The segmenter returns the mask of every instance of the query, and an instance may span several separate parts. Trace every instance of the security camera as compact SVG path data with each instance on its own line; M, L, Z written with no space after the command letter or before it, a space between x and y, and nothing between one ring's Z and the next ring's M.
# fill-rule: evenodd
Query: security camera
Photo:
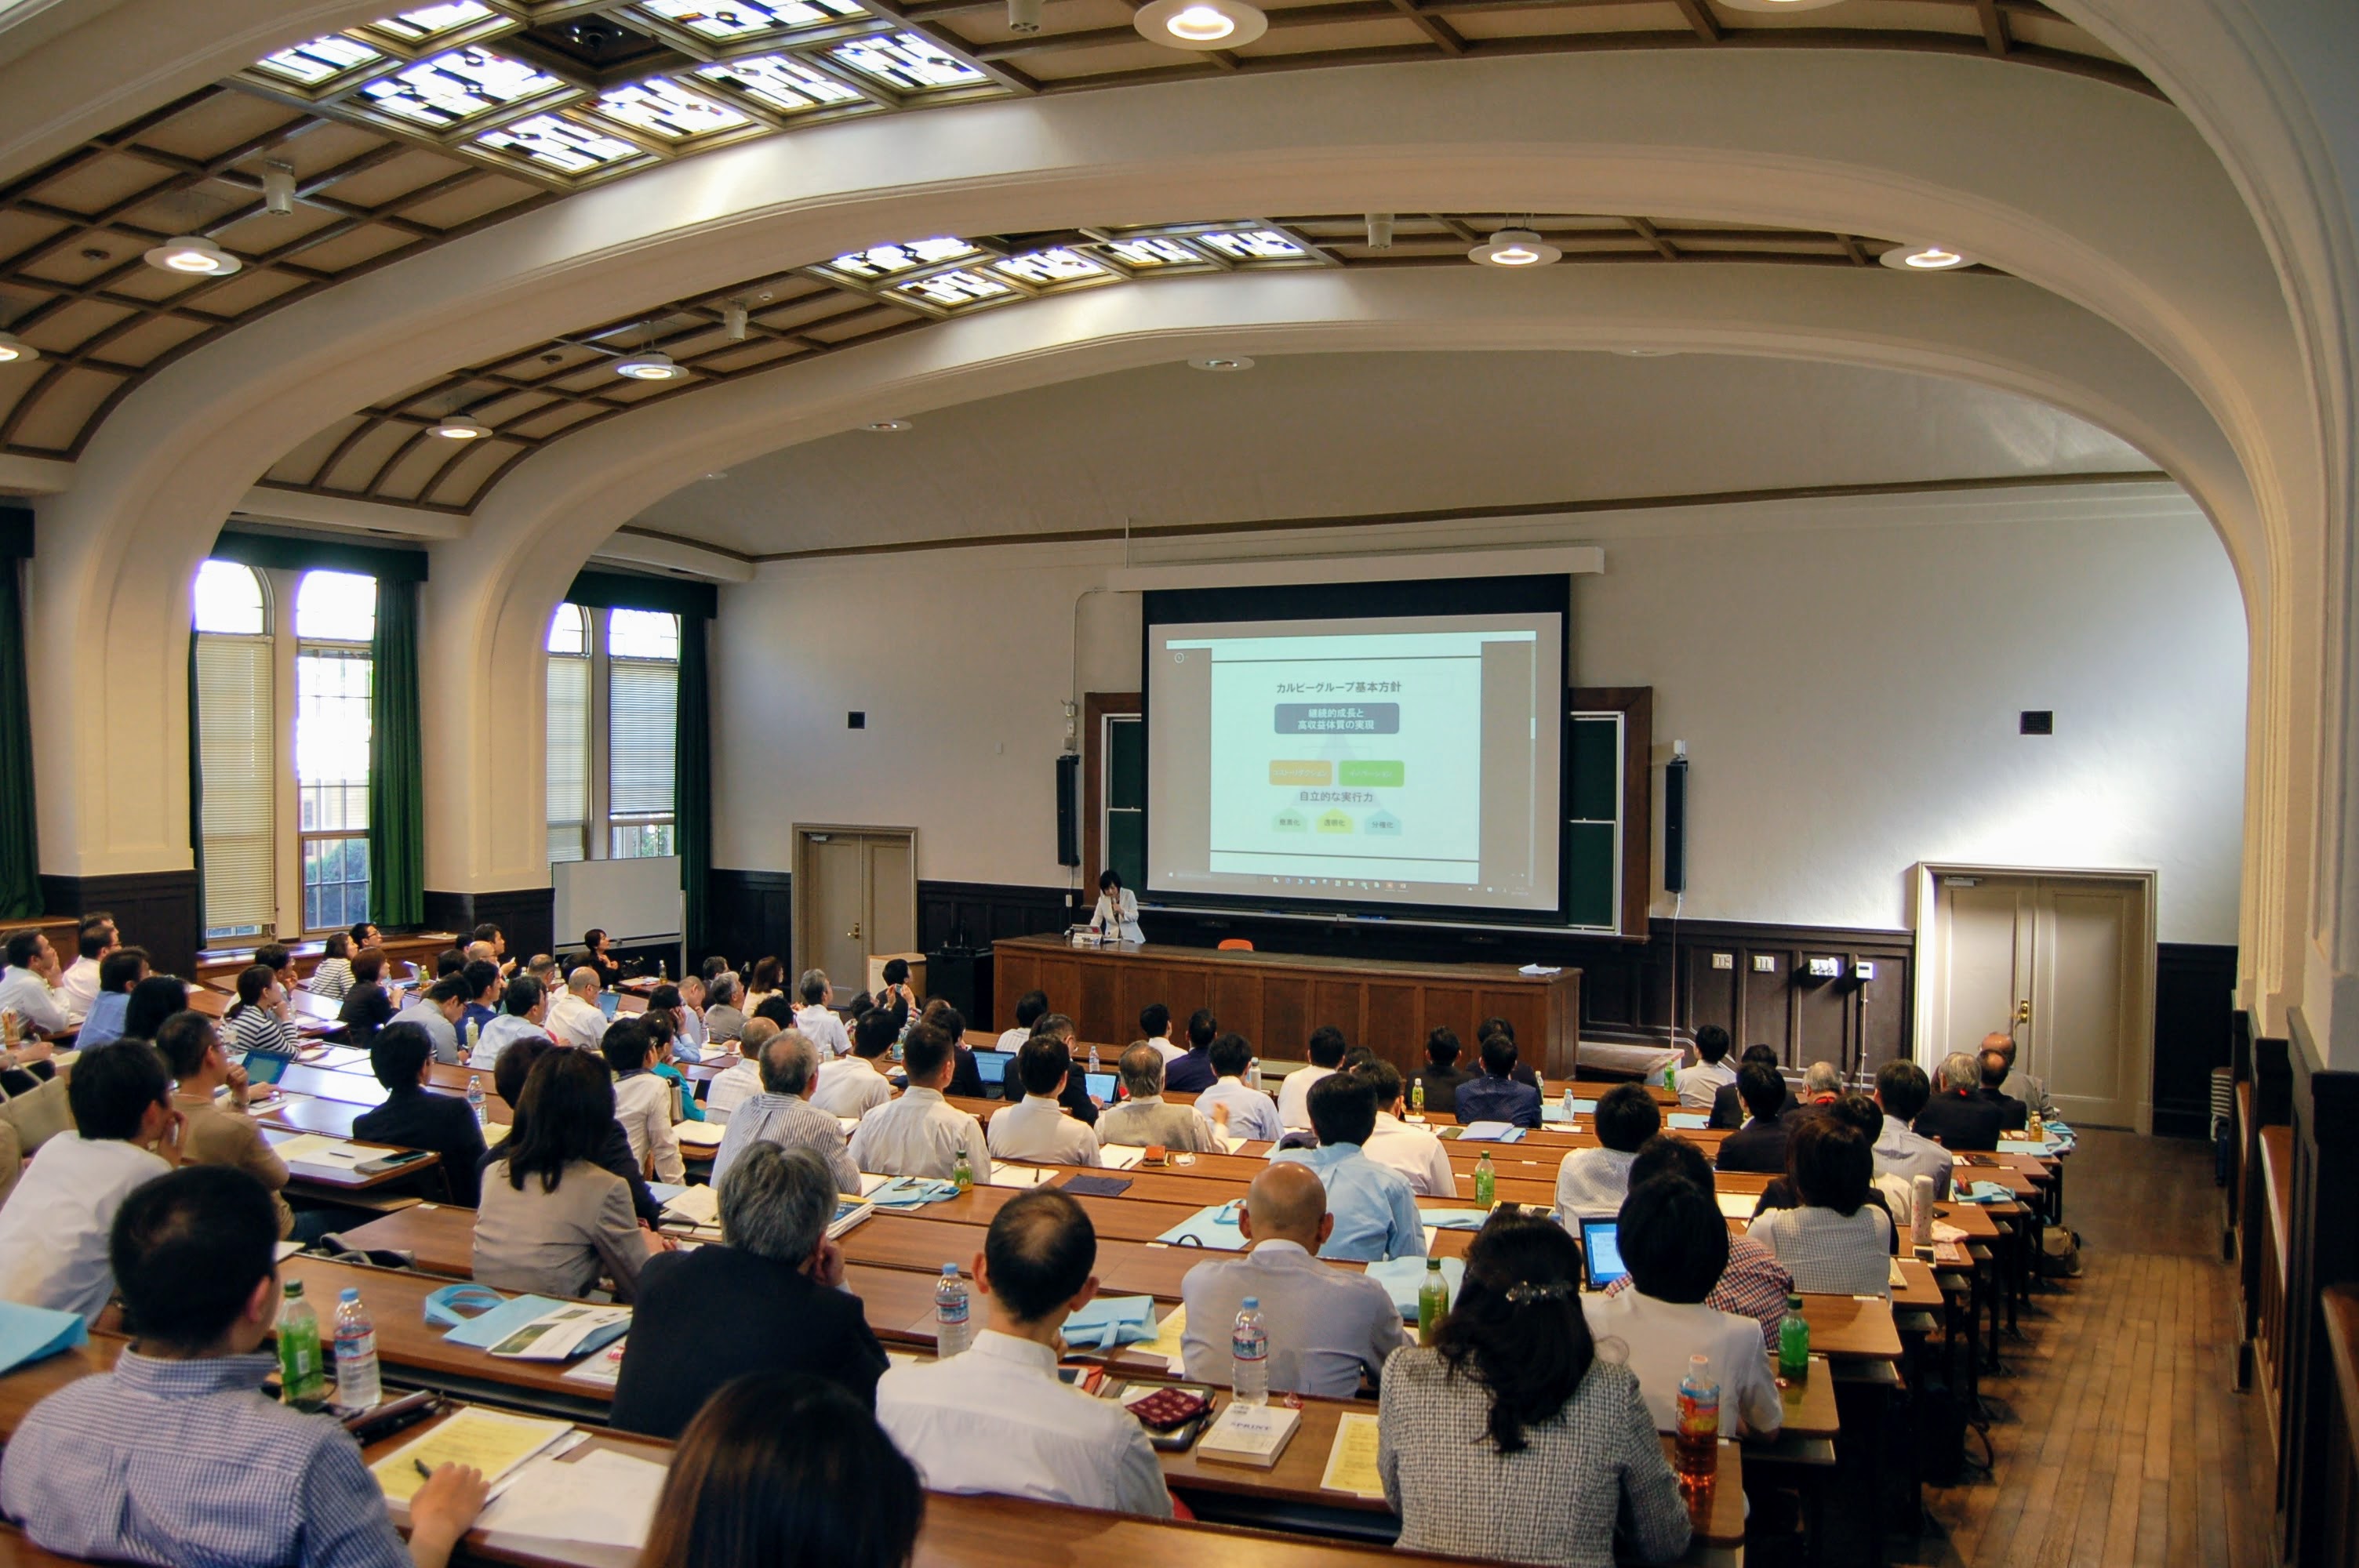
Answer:
M1008 25L1012 32L1021 35L1037 34L1040 29L1045 0L1008 0Z
M1393 245L1395 217L1389 213L1370 213L1365 215L1366 236L1368 247L1374 250L1388 249Z

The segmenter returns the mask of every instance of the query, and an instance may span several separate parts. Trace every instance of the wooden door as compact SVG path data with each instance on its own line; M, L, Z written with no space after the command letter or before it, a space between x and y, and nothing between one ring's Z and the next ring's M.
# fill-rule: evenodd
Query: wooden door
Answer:
M848 1001L864 969L866 902L864 845L859 835L813 832L806 836L796 878L803 930L797 944L798 968L818 967L827 972Z
M2136 959L2138 891L2122 885L2042 881L2038 887L2031 1019L2019 1039L2021 1067L2042 1079L2067 1121L2076 1125L2131 1126L2147 1090L2137 1080L2143 1063L2134 1029L2141 969Z
M858 974L865 973L864 957L868 954L896 954L918 950L913 837L907 833L894 834L864 834L861 836L864 953Z
M1987 1033L2009 1031L2022 1002L2030 1000L2035 880L1944 875L1940 885L1941 942L1935 987L1934 1061L1951 1052L1975 1053Z

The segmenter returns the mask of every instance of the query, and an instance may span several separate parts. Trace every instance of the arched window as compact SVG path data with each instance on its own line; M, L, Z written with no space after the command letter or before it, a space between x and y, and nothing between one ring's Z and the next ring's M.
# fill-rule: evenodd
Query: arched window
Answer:
M295 739L304 929L317 932L346 926L369 917L368 826L375 579L369 576L327 570L304 572L296 593L297 692Z
M304 573L297 594L296 628L298 636L307 642L369 643L374 638L376 582L372 576L326 570L313 570Z
M263 579L252 568L234 562L207 559L200 568L192 587L194 714L198 752L198 813L202 838L203 925L207 943L262 936L276 923L276 792L280 774L275 697L276 657Z
M192 612L194 630L200 633L258 636L268 631L265 594L261 579L252 568L240 563L209 559L201 565L194 583Z
M594 858L658 858L675 853L675 788L676 719L682 625L671 612L614 607L600 612L566 601L552 615L547 640L548 746L547 790L548 852L551 863Z

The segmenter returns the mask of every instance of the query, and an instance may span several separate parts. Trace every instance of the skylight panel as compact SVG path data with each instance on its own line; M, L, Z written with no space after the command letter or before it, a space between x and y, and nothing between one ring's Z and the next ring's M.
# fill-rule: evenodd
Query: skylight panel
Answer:
M386 59L380 51L354 38L341 35L331 35L280 50L255 62L256 70L310 88Z
M828 265L832 270L854 278L881 279L917 268L980 254L975 247L958 238L940 237L897 243L885 244L835 257Z
M1106 247L1118 260L1134 268L1147 269L1199 263L1202 260L1194 251L1174 240L1159 237L1149 237L1110 242Z
M487 49L466 49L447 52L363 86L359 95L378 111L431 129L444 129L565 86L560 79Z
M368 26L378 32L410 42L429 40L494 16L496 13L475 0L457 0L453 3L439 4L407 11L371 22Z
M703 38L728 42L759 34L820 26L844 18L863 18L870 15L854 0L733 0L720 5L708 0L639 0L640 8Z
M1045 287L1112 278L1114 275L1099 262L1069 248L1058 247L1003 259L993 264L991 270L1041 287Z
M897 285L894 292L928 300L940 308L953 308L1012 296L1016 292L1009 285L979 273L963 269L955 269Z
M1308 254L1303 247L1280 233L1267 230L1209 232L1194 236L1235 261L1293 260L1305 259Z
M491 150L508 153L542 167L574 175L591 172L646 155L634 144L554 115L535 115L477 137L477 145Z
M660 79L615 89L598 100L598 113L669 140L681 140L742 127L751 123L746 115Z
M734 88L770 108L791 114L833 104L864 101L865 96L853 87L792 57L781 54L742 59L700 69L695 74L701 80Z
M858 39L827 50L828 58L898 91L925 92L986 82L989 79L981 70L949 55L915 34L905 33L885 37Z

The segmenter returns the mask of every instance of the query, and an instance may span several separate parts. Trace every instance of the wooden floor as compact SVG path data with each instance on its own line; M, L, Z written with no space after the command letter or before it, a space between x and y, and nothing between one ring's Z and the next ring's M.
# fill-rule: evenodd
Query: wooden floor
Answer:
M2190 1141L2091 1131L2069 1164L2065 1218L2083 1238L2084 1275L2036 1292L2020 1339L2004 1345L2005 1371L1984 1380L1996 1463L1992 1476L1926 1494L1935 1528L1919 1540L1892 1541L1893 1562L1984 1568L2113 1564L2243 1567L2266 1564L2274 1454L2258 1398L2232 1391L2236 1276L2219 1258L2223 1198L2212 1184L2209 1146Z

